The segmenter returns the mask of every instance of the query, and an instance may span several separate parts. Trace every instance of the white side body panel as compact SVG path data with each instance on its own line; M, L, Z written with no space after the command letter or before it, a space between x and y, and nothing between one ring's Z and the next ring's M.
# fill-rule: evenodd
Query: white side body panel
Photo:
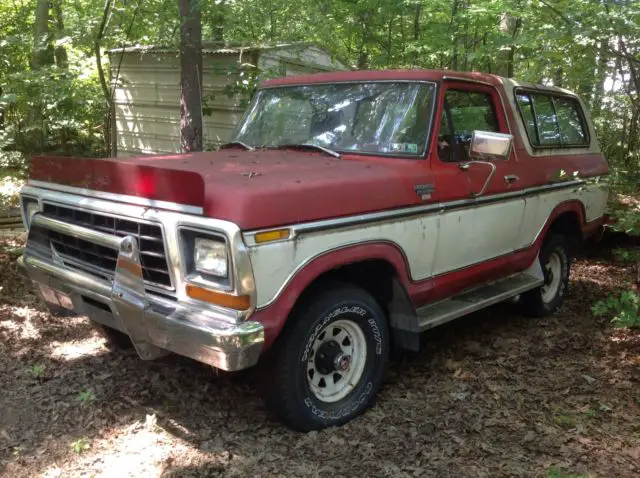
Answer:
M245 233L245 240L248 245L256 282L258 308L264 308L274 301L298 271L316 257L336 249L360 243L376 241L393 243L403 252L408 261L410 277L415 282L466 267L518 250L531 246L537 238L554 208L558 205L569 200L579 200L584 204L587 222L602 217L608 193L595 184L585 185L548 191L537 194L483 205L479 204L443 212L437 209L418 215L375 222L302 234L289 240L258 245L254 242L253 233Z
M524 202L523 198L518 198L480 206L448 212L442 214L439 228L437 233L438 239L437 253L433 261L433 266L423 278L441 274L487 260L513 251L516 240L519 236L524 207Z

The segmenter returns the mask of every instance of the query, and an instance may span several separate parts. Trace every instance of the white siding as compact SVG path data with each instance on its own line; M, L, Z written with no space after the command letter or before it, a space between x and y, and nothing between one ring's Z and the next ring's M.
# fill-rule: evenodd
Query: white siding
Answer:
M118 145L118 156L180 152L180 62L177 52L148 52L130 51L123 55L116 53L111 56L111 74L114 78L119 67L119 85L114 96ZM223 90L229 80L228 72L236 68L239 62L251 62L257 55L259 67L272 76L273 72L288 75L345 68L334 61L328 55L317 48L307 46L301 47L269 49L260 52L224 53L205 52L203 56L203 97L205 105L211 109L203 115L205 148L211 148L223 142L228 141L243 113L243 109L236 98L231 100Z

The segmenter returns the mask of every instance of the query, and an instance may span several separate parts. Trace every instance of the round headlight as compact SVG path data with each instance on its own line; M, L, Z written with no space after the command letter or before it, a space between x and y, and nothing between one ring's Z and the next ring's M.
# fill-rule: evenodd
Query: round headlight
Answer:
M202 238L195 238L194 249L194 260L195 268L198 272L223 278L227 277L228 271L227 247L225 242Z

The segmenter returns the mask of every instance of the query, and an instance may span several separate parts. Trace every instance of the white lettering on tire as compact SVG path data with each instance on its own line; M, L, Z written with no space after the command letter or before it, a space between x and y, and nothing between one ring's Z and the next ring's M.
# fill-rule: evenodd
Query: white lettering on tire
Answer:
M306 345L301 361L306 363L308 358L309 353L317 337L327 324L331 320L337 316L346 313L353 313L363 317L367 314L366 310L358 306L343 306L335 309L324 317L316 326L313 331Z
M325 420L329 419L336 420L354 413L364 404L371 393L373 389L373 383L368 381L363 391L355 401L344 407L337 408L332 410L324 410L317 407L308 395L304 400L304 405L310 408L312 413L319 418Z

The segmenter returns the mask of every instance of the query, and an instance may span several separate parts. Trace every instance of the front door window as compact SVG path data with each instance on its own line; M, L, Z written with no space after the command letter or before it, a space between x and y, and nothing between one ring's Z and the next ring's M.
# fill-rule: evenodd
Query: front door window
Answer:
M469 150L474 130L496 132L500 131L491 95L483 92L450 89L446 91L438 138L438 153L440 160L448 162L461 162L469 160Z

